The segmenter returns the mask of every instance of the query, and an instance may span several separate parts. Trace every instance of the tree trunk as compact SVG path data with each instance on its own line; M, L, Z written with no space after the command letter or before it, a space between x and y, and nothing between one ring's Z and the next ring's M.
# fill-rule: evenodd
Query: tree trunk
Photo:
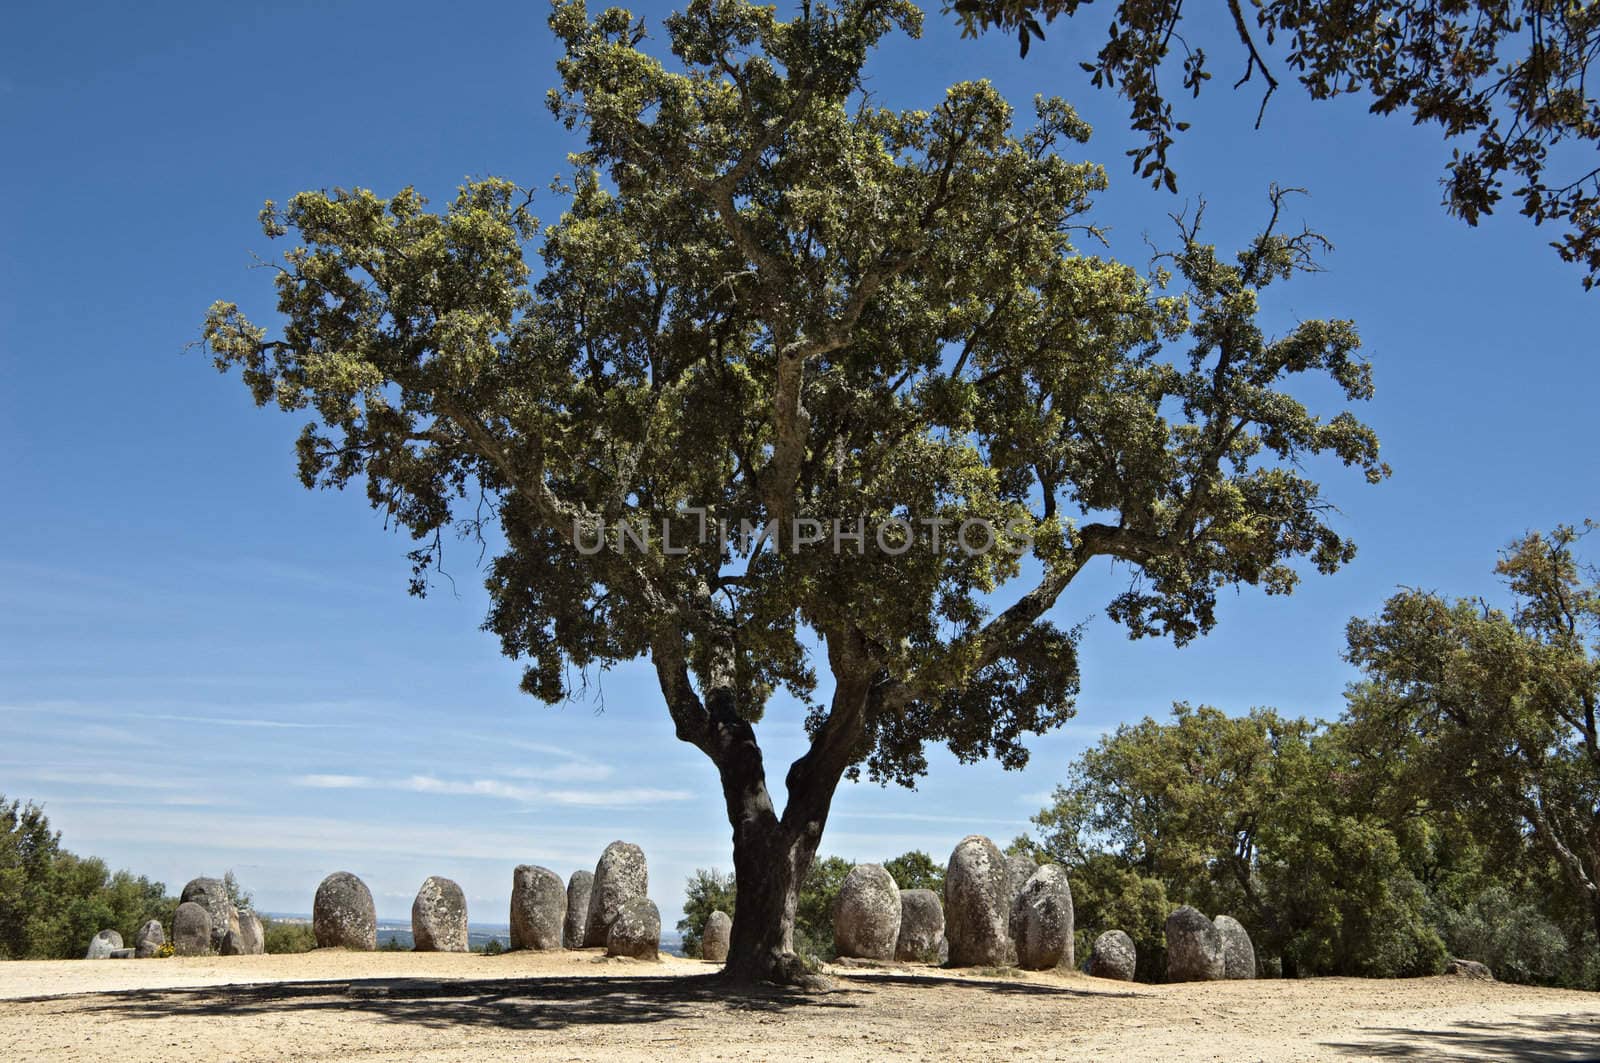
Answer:
M808 752L791 765L786 778L788 798L781 820L775 811L767 785L763 757L751 724L737 713L730 687L717 687L702 701L691 685L685 660L665 638L654 650L658 675L680 739L698 746L717 765L732 833L736 891L734 916L724 976L733 981L805 985L816 983L792 948L799 891L816 854L837 785L852 758L858 756L870 687L861 668L842 669L840 663L855 664L857 659L829 644L837 684L829 716L815 732Z
M733 835L736 898L735 914L724 975L734 982L764 981L787 985L812 985L818 982L794 951L793 936L799 893L819 847L834 794L850 758L866 699L865 684L840 682L829 720L820 730L807 753L792 764L786 778L788 798L781 821L773 813L758 748L752 739L746 750L744 772L731 772L723 766L722 778Z
M770 982L789 985L806 983L808 973L793 947L793 935L799 891L815 855L815 847L793 838L781 826L769 836L740 839L736 833L734 848L736 903L728 956L723 973L728 979L738 982Z

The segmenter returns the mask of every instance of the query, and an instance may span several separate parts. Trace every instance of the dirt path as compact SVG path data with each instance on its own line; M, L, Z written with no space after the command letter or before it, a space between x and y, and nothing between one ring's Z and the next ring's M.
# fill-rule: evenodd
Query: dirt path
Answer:
M816 1061L909 1060L1233 1061L1344 1060L1358 1059L1600 1061L1600 994L1544 990L1447 978L1396 981L1333 979L1133 987L1070 974L983 978L924 968L883 971L839 970L835 991L808 995L771 992L732 996L696 961L607 961L596 953L473 955L327 953L218 959L0 964L0 1060L501 1060L675 1059Z

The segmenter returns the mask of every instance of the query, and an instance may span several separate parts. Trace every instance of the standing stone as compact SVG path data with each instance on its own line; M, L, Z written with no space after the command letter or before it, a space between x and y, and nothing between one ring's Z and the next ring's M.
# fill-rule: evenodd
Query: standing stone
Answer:
M567 887L566 913L562 931L562 947L569 949L583 948L594 875L591 871L579 870L572 874Z
M1074 967L1074 909L1067 873L1060 865L1051 863L1037 869L1026 882L1012 906L1009 921L1010 932L1016 947L1018 967L1033 970Z
M732 919L728 914L717 909L710 914L701 933L701 949L702 959L722 964L727 959L731 938Z
M229 931L239 931L239 919L237 910L229 899L223 879L199 877L186 884L180 896L180 902L195 902L206 908L211 920L211 951L221 953L224 940Z
M1254 979L1256 975L1256 960L1252 942L1245 928L1233 917L1226 915L1217 915L1213 922L1222 940L1224 955L1224 977L1228 979Z
M425 880L414 899L411 917L415 951L469 952L467 902L461 887L451 879L431 875Z
M835 946L839 956L878 960L893 960L900 929L901 913L900 892L891 874L879 864L865 863L853 867L841 885L833 906Z
M954 966L1003 966L1012 962L1014 952L1008 933L1009 911L1008 865L1005 857L992 841L983 836L973 835L961 840L951 855L944 883L945 932L949 945L949 962Z
M1131 982L1135 977L1137 958L1135 944L1129 935L1120 930L1109 930L1098 936L1093 945L1087 973L1095 977Z
M221 956L238 956L247 954L247 947L241 930L231 929L225 933L218 951Z
M166 939L163 927L159 920L153 919L143 924L137 934L135 941L135 952L136 958L151 958L157 956Z
M608 946L608 936L611 924L628 901L647 896L648 874L645 856L640 846L616 840L606 848L595 869L586 919L584 947Z
M123 941L119 931L108 929L97 933L90 941L86 954L86 959L109 959L112 955L112 951L123 949Z
M1026 884L1040 867L1033 860L1023 854L1011 854L1006 856L1008 895L1008 907L1014 903Z
M1223 940L1215 925L1196 909L1184 904L1170 914L1164 926L1167 951L1167 981L1174 982L1221 980L1226 973Z
M904 962L939 963L939 951L944 938L945 922L943 907L937 894L928 889L912 889L899 892L901 912L899 932L895 948L895 959Z
M264 928L260 917L252 910L247 909L238 913L243 950L242 955L264 955Z
M374 951L376 947L376 922L374 902L368 887L354 874L340 870L326 877L316 891L313 907L313 930L319 948L340 947L360 951Z
M212 926L210 914L203 905L191 901L181 903L176 910L173 921L173 940L175 954L179 956L203 956L212 952Z
M659 960L660 918L657 906L646 897L638 896L628 900L623 904L608 928L606 947L607 955L649 960Z
M511 949L556 950L562 948L564 925L567 907L567 888L559 874L547 868L531 865L520 865L514 870L510 917Z

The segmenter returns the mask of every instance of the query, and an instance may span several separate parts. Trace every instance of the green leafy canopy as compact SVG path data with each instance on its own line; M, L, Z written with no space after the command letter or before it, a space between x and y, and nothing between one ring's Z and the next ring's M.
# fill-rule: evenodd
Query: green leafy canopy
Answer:
M1067 719L1078 682L1076 635L1045 618L1077 574L1098 557L1128 564L1135 579L1109 610L1132 633L1187 641L1212 627L1217 591L1233 584L1290 592L1300 559L1330 573L1354 555L1305 466L1320 453L1382 479L1376 435L1349 411L1318 417L1286 387L1300 373L1329 376L1351 402L1371 396L1371 377L1349 320L1308 320L1273 338L1256 321L1263 289L1313 266L1320 237L1280 230L1275 189L1271 225L1232 260L1200 241L1197 217L1180 224L1176 249L1149 275L1074 247L1105 178L1099 166L1068 160L1090 131L1064 100L1038 99L1027 129L988 81L961 82L924 110L875 107L861 87L866 55L890 31L918 34L920 11L902 0L813 3L791 22L742 0L696 0L665 21L673 67L644 50L642 26L618 8L593 16L577 1L555 3L549 23L565 47L550 109L588 145L573 158L560 219L543 227L529 212L530 194L505 179L474 181L437 213L411 188L385 198L367 190L305 192L261 214L268 236L293 239L276 280L281 331L272 336L227 301L211 307L202 335L220 370L238 370L257 402L311 416L297 448L306 486L364 485L370 503L414 536L417 593L452 531L491 542L489 627L526 667L524 689L549 702L571 694L573 673L645 656L654 665L679 735L722 764L751 747L748 728L780 688L811 704L812 749L797 779L859 770L908 784L926 768L927 742L1017 767L1027 759L1022 739ZM742 551L735 533L695 534L704 516L720 521L981 519L1028 534L1029 556L921 543L905 553L822 549ZM682 548L580 550L578 528L624 523L672 530ZM837 691L822 705L808 630L822 643Z

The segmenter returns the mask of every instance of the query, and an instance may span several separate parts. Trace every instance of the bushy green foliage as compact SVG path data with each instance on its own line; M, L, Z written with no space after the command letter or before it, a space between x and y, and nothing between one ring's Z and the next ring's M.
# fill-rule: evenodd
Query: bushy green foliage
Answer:
M803 957L830 960L836 956L833 927L833 910L838 893L854 862L835 856L828 856L813 861L799 892L794 932L795 953Z
M158 918L169 930L176 900L166 895L164 885L126 871L110 872L104 862L94 857L81 857L61 848L59 834L53 831L41 807L0 796L0 959L81 958L90 939L101 930L116 929L130 945L144 922Z
M1488 965L1499 979L1516 982L1549 983L1581 979L1581 970L1572 969L1567 939L1558 926L1546 917L1535 900L1518 896L1504 886L1491 885L1461 909L1441 908L1436 916L1451 954L1473 958Z
M224 874L223 883L226 896L235 909L241 912L253 910L253 896L240 885L233 871L229 869Z
M705 924L712 912L720 910L732 916L735 909L736 893L732 874L706 869L697 869L687 882L683 918L678 921L677 928L681 935L683 949L686 956L697 958L701 957L701 940Z
M313 927L307 922L286 922L263 917L263 936L264 952L271 954L288 954L309 952L317 947Z
M887 861L883 865L893 878L899 889L928 889L942 896L945 871L945 866L937 862L925 851L913 850Z
M486 956L497 956L502 954L507 951L506 946L497 938L492 938L479 950L475 950Z
M1248 928L1265 965L1288 974L1413 975L1437 972L1448 953L1486 963L1501 979L1600 988L1600 573L1574 554L1590 525L1525 536L1510 545L1497 566L1516 602L1510 611L1410 590L1390 598L1377 618L1350 622L1348 658L1366 673L1348 692L1346 713L1332 725L1284 717L1262 708L1240 717L1179 704L1172 720L1123 725L1078 759L1050 806L1035 816L1042 840L1023 842L1070 867L1082 946L1103 928L1120 927L1136 938L1144 977L1160 975L1143 957L1160 939L1157 916L1167 902L1232 914Z
M1405 865L1398 840L1368 807L1367 795L1338 786L1340 748L1336 733L1264 709L1231 718L1213 708L1178 705L1170 723L1148 719L1118 729L1080 757L1050 806L1035 817L1046 855L1065 864L1073 878L1081 945L1108 928L1125 930L1139 947L1141 977L1160 978L1164 918L1172 906L1185 902L1209 914L1229 913L1245 924L1264 959L1281 962L1286 974L1402 975L1434 972L1443 958L1442 946L1427 922L1425 893Z

